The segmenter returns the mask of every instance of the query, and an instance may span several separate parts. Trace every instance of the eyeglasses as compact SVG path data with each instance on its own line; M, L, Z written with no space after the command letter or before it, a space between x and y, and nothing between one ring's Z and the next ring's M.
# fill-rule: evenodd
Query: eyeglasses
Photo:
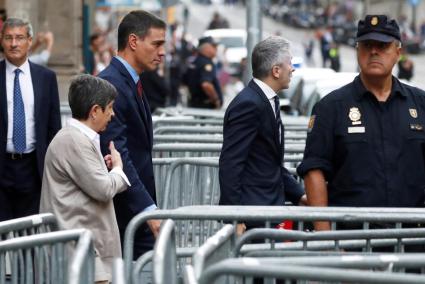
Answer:
M9 35L5 35L3 38L4 41L11 42L14 40L18 43L22 43L28 39L28 37L26 36L20 35L14 36L16 37Z
M385 51L389 49L389 47L394 43L392 42L384 42L376 41L370 40L372 41L362 41L357 43L357 47L358 47L365 50L371 50L374 48L377 50L381 51Z

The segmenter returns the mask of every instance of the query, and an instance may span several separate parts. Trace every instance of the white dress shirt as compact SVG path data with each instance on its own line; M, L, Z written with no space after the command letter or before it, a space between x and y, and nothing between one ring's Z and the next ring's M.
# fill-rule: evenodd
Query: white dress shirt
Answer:
M275 106L274 97L277 96L277 95L273 89L265 83L262 81L256 78L253 78L254 82L258 85L263 92L265 94L269 101L272 109L275 116L276 118Z
M27 60L19 67L16 66L6 60L6 85L7 103L8 121L7 140L6 151L10 153L16 153L13 142L13 125L14 121L13 116L14 104L13 104L15 71L18 67L22 71L19 75L19 80L22 97L24 106L25 114L26 144L26 149L23 153L32 153L35 149L36 138L35 135L34 94L29 62Z
M253 78L254 82L258 85L263 92L265 94L269 101L275 117L276 118L275 104L274 99L277 95L275 91L272 88L262 81L256 78ZM281 140L281 136L282 128L280 128L279 131L279 141L282 142Z
M77 120L71 117L68 121L68 125L76 128L79 130L89 138L95 146L102 162L104 162L104 159L101 152L100 147L100 138L99 134L89 127ZM121 168L117 167L115 167L109 172L114 173L119 175L124 179L128 186L132 186L131 185L127 177Z

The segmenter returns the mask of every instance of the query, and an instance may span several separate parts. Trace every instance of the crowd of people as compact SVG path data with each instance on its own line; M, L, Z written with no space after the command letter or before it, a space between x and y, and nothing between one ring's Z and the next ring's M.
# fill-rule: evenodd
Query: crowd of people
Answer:
M120 256L125 229L132 218L140 213L158 209L152 160L153 136L150 94L152 85L162 75L161 66L166 55L166 23L151 13L139 10L127 13L118 25L117 52L103 68L92 73L78 76L71 81L68 96L72 117L67 127L61 129L58 89L55 72L32 62L28 55L34 38L30 22L10 17L3 24L1 42L5 59L0 62L0 87L5 95L0 97L0 222L41 212L53 212L61 228L87 228L93 232L96 255L96 283L111 282L112 259ZM281 36L273 36L258 42L251 55L253 78L226 109L223 126L223 144L219 162L220 205L256 205L283 206L288 199L295 205L323 206L398 207L423 207L425 200L425 134L425 91L403 84L391 74L402 53L400 29L396 21L381 15L368 15L357 25L357 56L360 72L353 82L329 94L315 106L310 121L303 161L296 169L305 182L305 190L283 165L285 132L280 111L278 92L289 87L293 68L291 61L292 55L289 42ZM213 61L217 48L213 37L200 38L197 50L185 78L191 93L191 107L221 108L222 99ZM134 259L152 249L161 224L159 220L150 220L135 234ZM103 40L96 35L91 38L95 53L109 48L101 47ZM257 227L256 223L240 223L237 232ZM329 223L319 222L314 225L317 230L330 230ZM52 36L45 35L39 40L47 43ZM371 224L382 227L386 224Z

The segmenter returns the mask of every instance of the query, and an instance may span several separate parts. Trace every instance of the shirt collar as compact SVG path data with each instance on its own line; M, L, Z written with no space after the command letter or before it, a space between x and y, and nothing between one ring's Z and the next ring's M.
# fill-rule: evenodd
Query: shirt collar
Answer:
M136 71L126 60L121 57L117 55L117 56L114 57L119 60L124 66L131 76L135 83L136 84L137 84L140 78L138 73Z
M273 99L277 94L276 93L272 88L262 81L256 78L253 78L253 80L260 88L269 100Z
M6 66L6 72L10 73L10 74L14 75L15 70L18 68L22 71L23 74L30 74L30 68L28 58L20 67L16 66L10 62L6 59L5 58Z
M67 121L69 125L78 129L84 134L92 141L99 141L99 134L95 131L81 122L73 118L71 118Z
M362 82L359 74L354 80L355 92L354 97L355 95L356 100L360 100L367 94L374 95L366 89ZM393 76L392 77L392 83L391 96L395 95L399 95L406 98L407 94L403 91L400 81Z

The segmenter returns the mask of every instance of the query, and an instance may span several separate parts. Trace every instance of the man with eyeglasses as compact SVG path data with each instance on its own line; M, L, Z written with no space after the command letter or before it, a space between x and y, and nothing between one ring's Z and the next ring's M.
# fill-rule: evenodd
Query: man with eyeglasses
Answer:
M384 15L369 15L358 22L357 43L357 56L360 73L352 82L332 92L318 102L314 108L310 119L304 159L297 169L299 175L304 178L309 206L402 207L424 207L425 172L423 151L425 140L425 92L419 89L402 83L392 75L392 69L399 59L401 47L399 26L395 20L390 20ZM317 222L315 226L316 230L329 230L331 225L327 222Z
M42 176L45 156L48 145L61 127L58 89L56 76L54 72L42 66L35 64L28 60L28 53L32 43L32 28L29 22L16 18L9 18L4 22L1 32L1 44L3 48L5 60L0 61L0 221L22 217L39 213L39 207Z

